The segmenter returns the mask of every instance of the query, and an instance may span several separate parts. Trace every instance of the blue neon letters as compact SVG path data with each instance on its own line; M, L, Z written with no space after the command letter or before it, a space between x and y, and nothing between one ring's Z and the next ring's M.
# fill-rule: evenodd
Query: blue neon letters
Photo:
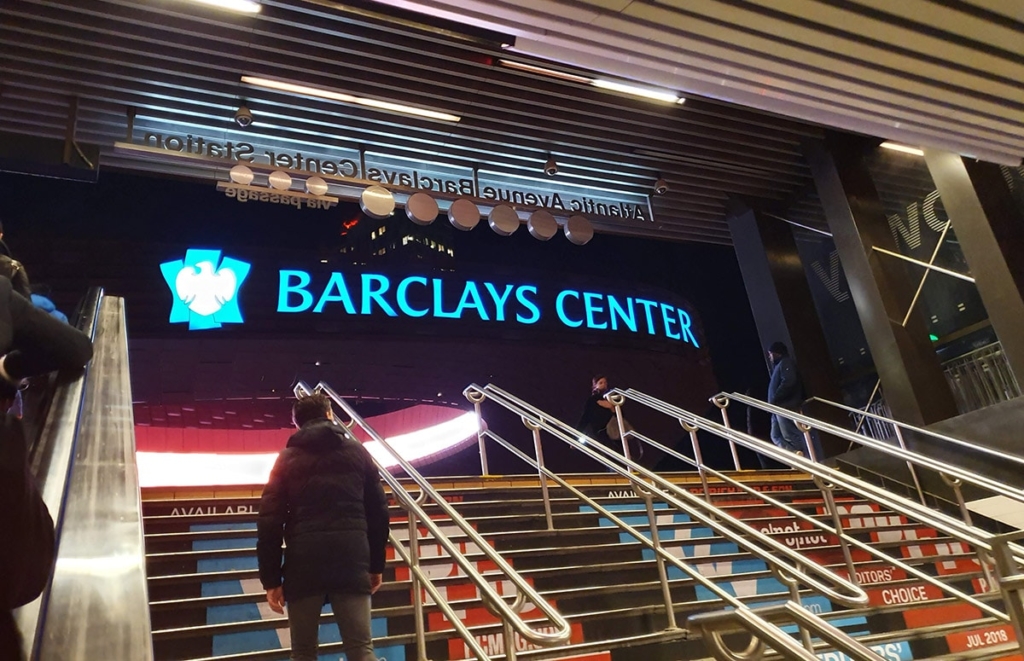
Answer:
M392 278L382 274L369 273L345 275L333 272L326 284L315 286L310 272L295 270L280 270L277 311L282 313L323 312L341 307L349 315L370 315L381 312L390 317L426 317L504 322L512 319L521 324L535 324L541 320L542 308L537 286L473 281L455 282L415 275L398 280L394 287ZM554 307L558 320L567 327L600 330L623 330L682 341L699 348L690 317L685 310L666 303L642 298L616 296L599 292L564 289L555 296Z

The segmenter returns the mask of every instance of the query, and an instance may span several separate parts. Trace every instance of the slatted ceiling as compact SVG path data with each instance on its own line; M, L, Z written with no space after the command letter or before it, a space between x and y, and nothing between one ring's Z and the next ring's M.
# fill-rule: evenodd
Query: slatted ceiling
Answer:
M236 130L231 118L240 98L246 98L258 121L246 134L258 145L260 135L273 136L315 154L317 146L344 145L409 157L472 165L501 172L536 175L550 152L560 164L559 179L648 194L659 173L670 183L669 194L653 198L655 223L595 224L602 232L714 243L729 243L723 203L730 195L781 201L809 184L810 174L800 154L800 141L822 135L820 128L696 97L681 106L665 106L496 65L498 57L519 57L486 42L457 40L396 23L383 23L339 9L329 2L269 1L255 18L214 11L180 0L120 1L81 3L70 0L9 0L0 7L0 64L4 71L0 97L0 130L57 138L64 136L69 94L80 96L77 141L103 146L102 167L162 172L180 177L201 173L188 165L142 161L111 151L112 142L125 139L126 106L137 108L137 130L154 120L184 123L182 133L217 135ZM454 125L241 86L242 74L276 77L462 114L463 121Z
M1024 18L1020 4L1008 3L1003 0L964 0L964 2L985 10L994 14L1000 15L1014 22L1020 23ZM1017 43L1017 51L1024 54L1024 45Z
M964 0L964 2L986 10L997 17L1001 14L1011 20L1004 23L995 21L963 12L932 12L932 3L928 0L902 0L898 4L885 0L857 0L858 4L865 8L870 8L893 17L897 17L911 24L920 21L922 16L927 16L932 27L937 31L960 35L977 49L979 44L986 44L994 51L998 50L1024 55L1024 45L1011 23L1023 19L1020 3L1004 0Z
M554 61L736 102L853 131L975 154L1000 163L1017 163L1024 152L1024 130L1019 119L1024 108L1024 61L1020 56L1024 20L1016 1L994 0L989 9L1001 2L1003 16L966 3L934 0L905 3L851 0L806 0L790 2L717 0L703 2L636 0L617 12L599 0L554 0L526 5L512 0L413 0L402 4L453 11L469 22L489 19L507 26L518 35L516 49ZM988 25L1000 35L999 45L987 38ZM393 5L399 0L380 0Z
M879 84L926 98L930 91L928 80L943 81L948 101L996 113L1008 105L1004 99L1019 103L1024 99L1021 90L1009 76L1013 67L1009 61L873 17L839 7L813 2L783 4L754 0L747 5L758 5L750 9L731 3L703 2L698 14L714 20L689 26L691 30L699 30L710 39L740 43L770 55L780 63L801 61L803 75L808 74L823 86L839 87L830 75L815 72L833 72L856 79L871 74ZM878 101L892 102L896 96L864 85L864 90ZM679 0L661 0L679 12L694 4ZM939 50L950 63L944 65L935 55ZM927 112L932 110L920 101L917 110ZM650 19L665 15L646 16L638 10L633 14ZM914 48L921 57L907 51ZM695 21L694 12L686 12ZM869 67L866 62L879 63Z

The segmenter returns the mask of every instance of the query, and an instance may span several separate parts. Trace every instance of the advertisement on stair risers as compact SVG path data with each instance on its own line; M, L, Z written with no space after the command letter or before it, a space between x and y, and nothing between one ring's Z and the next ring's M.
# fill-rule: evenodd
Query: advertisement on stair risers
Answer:
M201 598L253 595L254 600L223 606L207 606L205 624L214 625L271 620L281 622L278 615L271 611L264 598L265 592L258 578L233 578L226 580L211 580L201 583ZM286 626L256 629L234 633L213 633L209 636L210 656L252 653L290 647L290 630ZM255 547L255 522L241 523L192 524L190 532L209 532L231 530L252 532L252 537L238 537L227 539L196 540L192 542L192 551L225 551ZM200 573L239 572L256 569L257 561L254 555L204 559L196 561L196 571ZM405 646L375 647L376 656L384 661L406 661ZM338 627L331 623L321 625L319 635L321 645L341 642ZM389 635L387 618L375 618L370 623L375 640ZM325 653L320 655L321 661L341 661L341 653ZM331 612L328 604L323 612Z
M845 617L829 600L813 595L802 599L803 606L818 614L837 613L828 619L854 636L974 621L984 616L979 610L969 605L940 603L934 606L920 606L927 602L945 600L942 590L912 577L907 571L880 561L856 548L851 555L858 564L857 579L866 588L871 606L888 610L866 616L855 614ZM668 550L693 563L705 577L726 579L716 583L734 596L765 606L785 596L788 590L768 572L767 563L755 558L735 559L739 546L719 539L710 528L692 524L687 514L665 512L658 515L659 535ZM978 594L984 591L984 582L975 577L981 569L973 557L963 557L972 552L965 544L940 540L936 530L909 523L905 517L890 514L873 504L839 502L838 509L845 529L867 531L873 543L898 544L900 555L909 561L934 557L934 572L943 575L974 574L969 583ZM1008 625L993 625L937 637L924 637L913 641L893 640L869 646L882 657L894 661L967 651L1013 642L1015 633ZM829 566L842 565L843 555L832 534L830 543L809 549L801 543L806 535L801 525L781 509L738 499L727 504L732 515L761 524L772 535L804 553L810 561ZM627 523L643 528L647 522L645 514L635 513L637 505L611 505ZM822 661L848 661L848 657L836 651L818 654ZM697 600L713 600L717 597L705 587L696 586ZM684 579L682 571L669 567L670 580ZM635 543L630 535L619 533L622 544ZM825 508L818 504L813 510L825 516ZM600 524L611 527L613 522L603 518ZM645 549L644 558L654 558ZM845 575L845 571L837 567L838 574Z

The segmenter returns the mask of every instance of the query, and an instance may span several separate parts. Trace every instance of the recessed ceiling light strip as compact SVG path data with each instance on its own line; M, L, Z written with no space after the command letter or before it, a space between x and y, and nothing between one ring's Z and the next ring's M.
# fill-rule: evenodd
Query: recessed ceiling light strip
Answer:
M893 142L882 142L880 146L887 149L900 152L919 156L923 156L924 152L920 149Z
M498 62L504 67L572 82L589 85L593 82L591 78L577 75L553 69L551 69L513 60L499 59Z
M253 86L301 95L326 99L348 104L358 105L432 119L455 123L461 120L460 116L448 113L401 104L393 102L356 96L331 90L282 81L253 76L242 76L241 83Z
M673 92L638 86L600 79L594 79L591 84L596 87L603 89L620 92L647 99L670 103L681 104L685 102L684 98L679 96Z
M197 3L216 7L244 13L259 13L261 10L261 5L253 0L191 0Z
M591 78L514 60L499 59L498 63L504 67L586 85L627 94L650 100L680 104L686 102L684 98L673 92L662 89L651 88L623 83L609 80Z

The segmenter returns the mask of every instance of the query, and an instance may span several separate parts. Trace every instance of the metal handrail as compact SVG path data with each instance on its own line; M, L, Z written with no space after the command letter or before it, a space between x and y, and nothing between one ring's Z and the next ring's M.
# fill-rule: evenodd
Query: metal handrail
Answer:
M440 605L444 600L430 586L430 579L419 569L418 534L417 519L424 526L477 587L485 604L502 620L505 630L507 660L514 661L516 646L512 634L513 630L525 639L540 646L553 646L569 642L571 630L569 622L541 596L447 501L411 464L402 457L339 395L326 383L320 382L314 390L301 380L294 389L297 398L315 392L322 392L341 408L349 418L348 422L336 421L349 431L355 424L387 451L417 486L421 493L414 499L389 471L378 465L380 475L409 514L409 551L407 555L400 541L391 534L391 541L398 552L409 560L414 579L413 594L419 654L425 659L425 633L422 598L417 582L421 582ZM511 606L494 589L486 578L481 574L423 509L420 504L428 498L434 502L516 588L515 600ZM550 622L555 631L536 631L518 614L528 602L534 605ZM489 658L465 628L456 625L457 617L443 608L453 625L480 660L485 661Z
M1002 622L1012 622L1017 630L1018 640L1023 641L1022 622L1016 616L1019 611L1024 616L1024 609L1013 600L1024 595L1024 555L1012 536L999 536L916 502L769 443L728 427L728 417L724 413L730 399L760 407L767 411L793 418L807 430L817 428L844 438L856 435L851 432L742 395L720 395L713 398L722 409L725 425L714 422L640 392L632 390L613 390L605 396L619 408L626 399L637 402L768 457L810 474L818 481L824 481L871 500L978 549L980 564L985 571L990 589L996 587L988 572L988 558L993 556L1004 559L998 576L1001 581L1015 581L1016 596L1004 598L1008 614L991 607L957 589L928 578L918 572L912 572L919 578L939 587L945 592L968 603ZM868 438L865 443L903 458L927 460L929 466L959 474L967 472ZM878 553L873 547L852 539L851 544L866 551ZM898 559L886 556L887 561L900 565ZM645 439L640 435L624 432L638 438Z
M657 563L670 630L675 629L674 605L669 592L665 562L670 563L718 596L735 612L742 612L743 621L751 623L752 642L745 655L761 656L765 640L791 658L815 658L808 627L800 626L804 647L800 646L782 630L758 615L761 609L754 609L726 592L695 568L664 549L660 541L653 501L655 495L764 560L781 583L790 587L790 599L800 609L798 582L804 582L838 602L856 606L868 603L867 594L857 585L804 558L784 545L719 509L706 500L700 499L627 458L621 456L585 437L565 423L491 384L484 387L473 384L464 390L466 397L477 406L487 398L519 416L525 426L533 432L537 459L532 458L492 430L481 430L482 435L498 443L511 453L537 469L543 485L551 479L611 521L653 552ZM651 539L544 466L539 434L542 430L630 480L636 493L645 500ZM823 619L808 613L815 622L815 630L830 631L829 639L840 639L844 634ZM847 590L847 595L826 586L803 570L801 566L811 566L814 573ZM709 640L716 653L725 653L721 638L713 635ZM544 489L548 522L551 529L550 506ZM750 539L772 549L768 552ZM879 658L872 652L868 651L870 660ZM784 561L782 557L796 562L792 565ZM851 562L849 568L851 576L855 576Z
M841 541L901 569L917 578L959 598L971 601L974 597L943 583L932 576L901 560L888 555L874 547L844 533L841 527L835 524L831 526L782 501L760 492L745 484L707 466L697 468L731 486L759 498L765 502L774 506L824 532L837 535ZM637 438L668 455L697 467L696 463L687 456L642 435L634 434L633 437ZM818 476L813 476L814 482L820 488L825 481ZM987 609L991 615L1000 617L1001 613L994 609ZM830 478L828 483L835 487ZM776 454L781 459L786 458Z
M922 519L930 526L985 550L991 550L991 539L994 535L922 504L917 503L823 465L721 424L701 418L685 410L635 391L625 391L628 398L642 403L657 402L655 408L667 414L701 421L701 428L793 467L830 481L852 491L866 494L881 504ZM721 397L763 407L767 411L789 417L811 429L817 429L847 439L856 433L742 395L722 393ZM947 470L956 477L969 472L912 452L899 450L888 444L866 437L851 440L865 440L865 445L904 459L921 460L922 465L941 471Z
M85 397L85 383L91 366L87 365L80 376L65 384L57 385L47 413L46 421L39 438L31 450L31 472L38 485L43 500L55 524L55 546L59 549L66 493L74 460L82 408ZM38 638L52 585L49 581L40 597L15 611L15 617L24 642L27 658L33 658L39 643ZM76 326L94 341L99 319L99 309L104 296L104 289L96 287L89 290L81 303L81 314Z
M983 475L946 463L907 449L905 443L898 447L851 431L788 409L779 407L748 396L735 393L721 393L711 399L726 402L731 400L755 407L770 413L786 417L808 429L815 429L882 452L910 463L936 471L946 478L947 482L957 480L980 487L1024 504L1024 490L1008 486ZM995 450L974 446L965 441L893 420L882 418L890 423L904 428L965 447L984 452L995 458L1024 466L1024 459ZM961 512L968 526L972 525L957 483L953 483L961 508ZM923 494L918 486L920 499L924 502ZM865 414L874 418L874 414Z
M918 434L925 435L943 442L956 445L988 455L1001 462L1011 462L1024 468L1024 457L1003 452L983 446L976 445L964 440L921 427L916 426L891 418L844 405L824 398L812 397L810 401L816 401L841 410L891 425L898 429L908 430ZM748 396L732 393L727 397L743 402L741 397L746 398ZM760 400L755 400L762 404L766 404ZM856 441L860 439L849 439Z
M825 585L794 565L786 565L777 557L765 553L749 540L754 539L795 563L805 562L803 556L738 519L729 516L706 499L702 500L644 467L591 440L591 448L578 442L580 434L572 427L496 386L489 384L482 389L474 384L465 390L475 389L497 402L495 395L521 408L517 413L522 416L533 417L547 431L569 442L589 456L606 465L609 459L626 463L628 469L614 468L634 484L646 490L654 485L668 493L659 493L666 501L696 518L732 541L756 554L761 553L769 563L803 582L813 586L831 599L849 606L865 605L869 598L861 588L814 564L812 571L849 592L845 594ZM643 483L633 473L642 475L651 482ZM729 530L730 525L736 527L740 532ZM605 456L599 458L594 449ZM704 514L701 509L707 510L711 515Z

